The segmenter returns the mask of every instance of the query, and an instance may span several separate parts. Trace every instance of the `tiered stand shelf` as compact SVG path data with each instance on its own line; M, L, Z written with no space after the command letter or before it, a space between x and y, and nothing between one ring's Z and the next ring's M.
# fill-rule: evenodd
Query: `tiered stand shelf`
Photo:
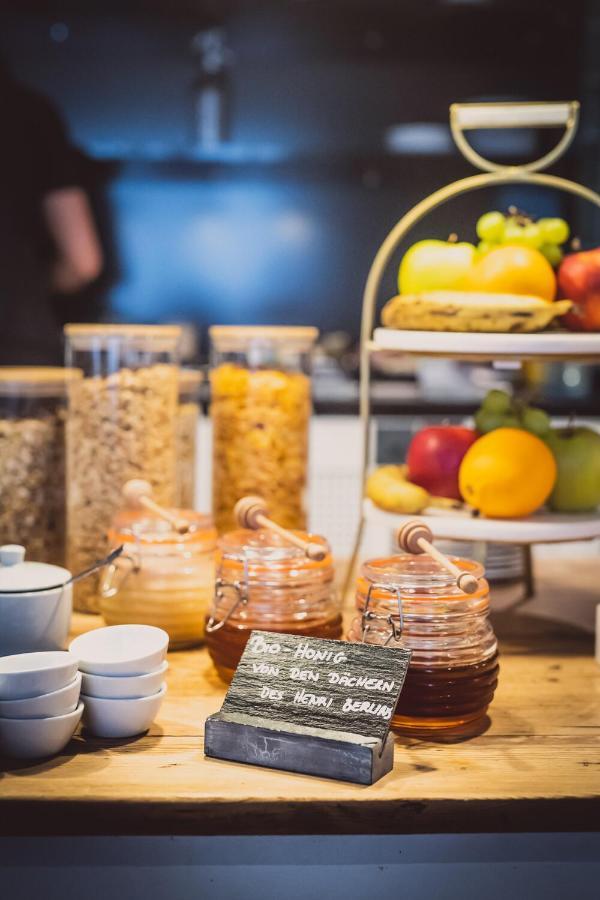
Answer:
M579 184L537 171L558 159L572 141L578 122L578 103L508 104L454 104L450 110L450 125L457 145L466 158L485 171L442 188L413 208L398 222L384 241L373 262L366 284L362 309L360 408L363 431L363 487L371 464L371 358L374 352L477 362L510 361L566 361L600 363L600 334L580 334L558 331L531 334L459 333L396 330L373 327L382 277L392 256L413 226L437 206L463 193L500 184L535 184L567 192L600 207L600 195ZM478 517L461 512L409 517L380 510L366 498L363 489L363 501L354 551L348 573L350 580L359 552L365 527L371 522L397 527L409 518L424 518L436 538L518 544L526 548L526 597L532 593L530 548L532 544L588 540L600 537L600 517L597 513L565 515L542 512L525 519L503 520ZM564 132L556 147L541 159L523 166L503 167L483 158L467 143L464 131L480 128L512 128L516 127L564 127Z

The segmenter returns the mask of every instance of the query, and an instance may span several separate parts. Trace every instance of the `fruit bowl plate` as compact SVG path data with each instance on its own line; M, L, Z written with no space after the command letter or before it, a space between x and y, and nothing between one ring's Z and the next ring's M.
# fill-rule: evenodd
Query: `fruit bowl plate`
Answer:
M579 359L600 362L600 333L580 333L561 331L552 331L529 334L495 333L469 333L397 330L385 328L377 328L369 345L370 351L391 351L444 358L459 358L465 360L492 361L496 359L518 360L543 358L547 360Z
M540 512L529 517L517 519L492 519L473 515L467 512L442 510L428 515L410 515L387 512L376 507L371 500L364 499L364 517L371 523L397 528L409 520L422 520L426 522L435 538L472 541L519 544L556 543L594 539L600 537L600 514L596 512L571 514Z

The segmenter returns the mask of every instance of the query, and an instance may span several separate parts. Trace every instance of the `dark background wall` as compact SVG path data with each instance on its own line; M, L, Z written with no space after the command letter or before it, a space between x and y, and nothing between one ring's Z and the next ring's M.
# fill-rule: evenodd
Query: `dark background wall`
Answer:
M358 332L361 291L372 257L390 227L414 202L444 183L471 171L452 145L447 127L448 105L458 99L582 99L583 121L577 145L561 171L600 188L597 39L598 29L594 8L581 2L550 2L346 0L302 0L268 3L177 0L146 2L10 2L2 16L0 51L16 76L54 99L63 112L73 138L88 158L88 181L97 202L110 263L98 296L104 316L129 320L185 320L202 328L213 322L312 322L327 330ZM580 208L563 205L559 196L506 189L501 196L475 195L440 211L415 234L445 237L452 230L472 240L474 220L488 207L515 201L539 214L567 211L587 243L600 240L597 224ZM198 95L205 83L197 48L213 28L220 28L216 83L228 124L224 139L208 146L196 140ZM529 158L556 135L514 134L510 138L490 133L482 136L484 150L502 159ZM394 292L393 270L383 293Z

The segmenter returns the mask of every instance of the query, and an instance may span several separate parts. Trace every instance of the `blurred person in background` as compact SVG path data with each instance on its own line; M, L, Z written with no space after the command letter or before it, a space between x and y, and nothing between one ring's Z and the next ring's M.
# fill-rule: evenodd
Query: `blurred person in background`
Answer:
M60 322L57 315L54 295L74 295L100 275L103 265L102 250L87 194L83 187L81 158L70 144L59 114L47 99L14 81L0 59L0 109L3 123L0 153L0 364L61 364L63 360Z

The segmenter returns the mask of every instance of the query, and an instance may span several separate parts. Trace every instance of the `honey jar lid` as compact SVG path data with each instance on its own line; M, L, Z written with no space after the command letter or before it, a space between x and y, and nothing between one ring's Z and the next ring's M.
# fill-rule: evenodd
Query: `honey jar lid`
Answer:
M470 573L481 580L479 590L468 595L457 587L456 578L435 560L424 554L397 554L389 556L366 560L361 567L358 585L360 590L367 590L370 583L373 595L377 596L382 592L399 589L408 597L444 595L445 599L455 599L478 598L487 592L487 584L483 578L484 570L482 565L475 561L457 557L450 557L451 561L460 569Z
M217 533L211 516L190 510L173 509L169 511L176 515L178 519L185 519L189 524L189 530L183 534L177 531L166 521L150 511L144 510L124 510L117 514L109 533L110 542L116 545L133 542L144 547L176 545L183 545L204 550L215 549L217 541Z
M333 564L329 544L324 537L299 530L292 531L304 540L320 544L326 548L328 554L321 560L312 560L307 557L305 551L284 540L280 535L268 529L259 528L255 530L249 529L239 529L223 534L218 543L222 558L241 565L249 564L257 574L261 572L267 573L270 569L303 569L308 570L329 568Z
M65 395L69 384L82 377L82 370L75 368L40 366L8 366L0 368L0 396L40 396L59 397Z

